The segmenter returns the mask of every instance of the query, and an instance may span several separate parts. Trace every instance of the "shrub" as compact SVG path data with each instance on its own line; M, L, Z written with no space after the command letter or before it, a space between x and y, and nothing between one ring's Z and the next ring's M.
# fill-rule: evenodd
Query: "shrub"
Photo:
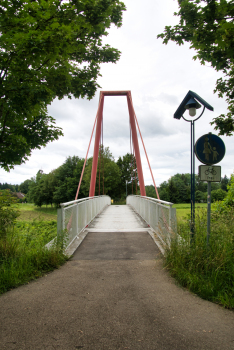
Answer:
M206 211L198 211L196 216L195 233L195 240L194 244L190 245L190 235L189 222L183 223L178 223L178 232L183 239L174 239L171 244L171 249L167 249L166 260L166 265L170 270L172 275L178 280L180 284L203 298L223 305L228 308L234 308L234 214L234 207L228 211L224 211L221 213L216 212L212 213L211 222L211 232L209 246L207 246L206 239Z

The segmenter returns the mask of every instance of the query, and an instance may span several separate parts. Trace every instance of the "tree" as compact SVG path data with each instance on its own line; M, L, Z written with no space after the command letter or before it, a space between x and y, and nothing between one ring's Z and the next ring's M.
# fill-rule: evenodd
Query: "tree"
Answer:
M194 60L199 59L203 65L207 62L216 70L224 73L225 78L219 78L216 83L216 87L214 92L217 92L219 97L225 97L228 105L228 112L226 115L222 114L214 119L211 123L215 125L215 129L219 130L219 134L230 136L234 130L234 39L234 0L178 0L179 8L179 12L174 14L180 18L179 24L173 27L169 26L165 27L164 33L159 34L156 38L163 38L163 43L167 44L170 39L180 45L186 42L190 43L190 48L196 49L197 53L194 57Z
M120 191L119 198L124 197L125 199L126 195L126 180L127 182L127 193L130 194L136 194L136 187L135 183L139 184L138 183L138 177L135 156L128 153L122 157L119 157L116 163L118 166L120 170L121 174L121 182L119 186ZM138 184L137 186L137 190L139 188Z
M175 183L174 184L174 180L171 178L168 182L168 187L169 201L173 203L177 203L181 202L179 200L180 194L178 189Z
M84 159L80 158L77 155L72 157L68 157L62 165L58 168L54 170L54 178L55 183L53 187L53 201L57 206L61 203L67 202L75 199L76 193L84 162ZM88 193L83 182L80 189L79 198L88 197Z
M156 188L152 185L146 185L145 188L146 192L146 196L149 197L153 198L157 198L156 192L155 189Z
M96 81L99 75L100 63L111 62L115 63L121 55L118 50L102 44L102 37L108 35L107 30L113 24L120 28L122 21L122 13L125 8L124 4L118 0L27 0L2 0L0 6L0 137L0 166L8 171L16 165L25 162L33 149L40 148L49 142L58 139L62 134L61 128L54 126L55 122L53 118L47 115L47 106L56 98L61 99L66 96L92 99L98 86Z
M121 174L120 170L118 166L115 162L113 157L108 147L102 148L104 147L100 146L100 150L102 153L101 157L104 161L104 194L109 196L114 199L119 198L120 194ZM92 167L93 158L89 158L84 172L83 180L86 191L88 192L90 187L90 183ZM97 171L95 192L98 196L99 188L99 171ZM100 179L102 183L102 172L101 167ZM102 195L102 190L101 193Z
M28 179L26 180L22 183L20 184L19 189L23 194L27 194L29 190L29 188L31 181L32 180Z
M211 198L212 202L221 201L223 201L227 194L227 192L223 190L220 187L219 189L211 191Z
M229 180L225 174L224 178L221 178L221 189L227 192L227 185L229 184Z

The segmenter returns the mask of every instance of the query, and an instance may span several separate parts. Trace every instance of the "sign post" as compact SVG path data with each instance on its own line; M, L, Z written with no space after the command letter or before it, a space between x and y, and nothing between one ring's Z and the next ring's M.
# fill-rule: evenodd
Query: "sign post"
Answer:
M201 181L207 181L207 245L209 245L210 231L211 202L211 182L221 182L221 166L214 166L213 164L220 162L223 158L225 154L225 146L221 138L211 133L204 135L198 139L195 145L195 153L197 157L202 163L207 165L199 165L199 176Z

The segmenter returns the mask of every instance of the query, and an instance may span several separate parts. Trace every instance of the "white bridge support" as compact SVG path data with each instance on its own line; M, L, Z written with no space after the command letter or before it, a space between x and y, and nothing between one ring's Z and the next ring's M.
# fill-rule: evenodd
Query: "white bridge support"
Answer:
M132 207L148 224L155 232L161 243L164 248L168 245L170 245L171 237L176 234L177 230L176 208L172 208L173 203L168 202L160 200L153 198L137 195L129 195L127 198L126 203Z
M108 196L96 196L94 197L89 197L61 204L60 203L61 209L58 209L57 218L57 233L58 237L63 233L67 235L66 246L66 251L72 243L77 237L94 218L107 206L111 204L111 198Z

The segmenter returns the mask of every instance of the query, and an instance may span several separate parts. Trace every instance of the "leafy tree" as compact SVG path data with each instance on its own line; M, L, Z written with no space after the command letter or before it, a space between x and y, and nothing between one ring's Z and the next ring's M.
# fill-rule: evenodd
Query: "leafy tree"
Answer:
M227 194L222 203L222 207L229 207L229 206L233 207L234 205L234 175L231 175L231 178L229 184L227 186L228 191Z
M163 43L167 44L170 39L180 45L186 42L190 43L190 48L196 49L197 53L193 58L200 60L201 64L209 63L215 70L220 71L224 73L224 77L219 78L216 83L216 87L214 91L217 92L219 97L225 97L228 104L228 112L226 115L222 114L218 117L214 118L211 124L215 124L215 128L222 135L226 135L230 136L234 130L234 39L234 0L178 0L179 12L174 14L180 18L179 24L175 26L166 26L164 32L156 36L163 39Z
M119 198L120 194L121 174L120 170L118 166L115 162L113 157L109 149L109 147L105 147L102 151L102 145L100 151L102 152L102 156L104 160L104 193L114 199ZM87 162L86 168L85 170L83 179L86 190L88 192L90 187L90 183L92 166L93 159L89 158ZM97 171L96 184L95 192L97 196L98 195L99 189L99 171ZM102 180L102 174L101 176L101 182Z
M229 184L229 180L226 175L222 178L221 179L221 189L227 192L227 185Z
M54 177L55 185L54 183L53 201L57 206L61 203L67 202L75 199L76 193L84 162L84 159L82 159L77 156L68 157L64 163L58 168L54 170ZM88 197L88 190L83 182L80 189L79 198Z
M27 194L28 193L30 184L32 180L28 179L26 180L22 183L20 184L19 189L23 194Z
M219 201L223 201L227 194L227 192L223 190L220 187L219 189L211 191L211 201L214 202Z
M93 97L98 86L96 82L99 75L101 63L118 61L120 54L118 50L102 44L102 37L108 35L107 30L113 24L119 27L122 23L122 13L125 8L124 4L118 0L70 0L66 1L58 0L2 0L0 6L0 120L0 166L9 171L15 165L26 161L32 150L44 146L49 142L58 139L62 134L61 128L54 126L55 122L53 118L47 115L47 106L56 98L61 99L65 96L78 98L87 96L88 100Z
M29 190L27 198L28 198L29 202L34 202L35 205L41 207L45 202L45 194L43 190L43 183L45 179L46 175L42 170L39 170L37 173L35 178L31 178L31 182L29 188Z
M160 199L168 202L170 201L170 198L168 188L166 188L168 189L165 188L161 189L159 193Z
M196 202L200 202L198 203L205 201L206 201L205 194L205 193L199 190L198 189L195 193L195 198Z
M130 194L136 194L136 187L135 183L139 184L138 183L138 177L135 156L132 155L128 153L122 157L119 157L116 163L118 166L120 170L121 174L121 182L119 188L120 192L119 196L125 198L126 194L126 180L127 182L127 193ZM139 188L138 184L137 186L137 190Z
M146 187L145 185L146 195L147 197L156 198L157 198L156 192L154 186L152 185L147 185Z
M179 203L179 199L180 197L179 191L173 179L170 179L168 183L168 187L169 201L173 203Z

